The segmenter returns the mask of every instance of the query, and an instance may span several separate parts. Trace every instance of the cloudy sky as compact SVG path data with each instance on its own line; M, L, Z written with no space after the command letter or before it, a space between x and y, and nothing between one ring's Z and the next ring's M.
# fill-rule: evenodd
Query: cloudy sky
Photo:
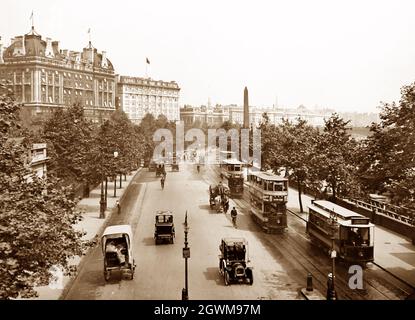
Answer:
M148 1L134 0L102 1L92 0L30 0L0 0L0 34L3 44L9 45L11 37L30 31L30 14L34 9L35 29L43 36L58 40L62 49L80 50L88 44L87 28L91 28L93 45L100 51L105 50L119 75L146 76L146 56L151 61L147 74L155 79L177 81L181 87L181 104L206 104L209 97L213 104L243 104L243 87L248 86L251 105L271 106L277 102L279 106L296 107L301 104L308 106L332 107L340 111L376 111L380 101L398 101L400 96L400 87L415 81L415 0L342 1L326 0L245 1L241 0L154 0Z

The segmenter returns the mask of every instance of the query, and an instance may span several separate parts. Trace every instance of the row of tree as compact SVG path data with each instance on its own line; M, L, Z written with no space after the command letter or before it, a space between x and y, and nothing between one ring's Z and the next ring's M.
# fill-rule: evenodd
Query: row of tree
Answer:
M301 194L305 188L317 197L322 197L325 191L329 191L332 198L345 197L368 198L369 193L384 193L388 194L393 203L411 209L415 209L414 199L415 185L415 84L402 88L402 97L399 103L383 104L380 116L381 120L379 124L373 123L370 128L371 134L365 139L358 141L351 137L349 130L348 121L344 121L338 114L333 114L330 118L325 120L325 124L322 130L313 127L303 120L298 119L295 123L285 121L280 125L271 124L265 112L260 126L262 138L262 169L270 169L279 173L284 169L286 175L297 185L301 210L302 209Z
M72 199L72 191L70 187L65 187L55 175L50 175L47 180L39 178L30 171L28 164L29 160L28 151L31 147L32 135L20 126L19 116L20 106L15 103L12 93L4 86L0 84L0 299L7 299L19 297L31 297L35 296L34 286L45 285L49 282L51 275L50 271L52 267L57 265L70 274L72 270L68 263L68 258L75 255L80 255L87 249L90 244L81 240L83 233L75 230L72 226L81 219L81 213L74 208L76 204Z
M76 210L75 187L85 185L85 195L89 194L89 186L94 186L117 175L124 175L138 167L142 159L150 158L154 149L153 132L159 128L167 128L174 129L174 123L167 121L166 117L161 116L156 119L151 115L146 115L140 125L134 125L122 111L115 111L108 120L98 124L88 120L84 113L84 108L78 104L65 109L57 109L35 132L25 129L19 116L22 108L16 103L12 92L1 84L0 89L0 284L0 299L37 296L34 287L48 284L52 276L50 270L55 266L60 266L67 274L75 271L68 263L70 257L84 253L93 243L82 241L83 233L75 230L74 225L82 219L82 213ZM38 178L30 170L30 149L33 143L47 143L48 160L47 167L47 179Z

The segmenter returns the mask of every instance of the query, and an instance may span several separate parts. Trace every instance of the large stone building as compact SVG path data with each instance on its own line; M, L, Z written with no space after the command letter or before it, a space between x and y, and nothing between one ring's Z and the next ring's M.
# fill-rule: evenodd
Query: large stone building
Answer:
M207 108L206 106L196 107L189 106L185 106L180 109L180 118L184 123L184 124L189 126L193 124L198 121L201 124L206 124L210 126L221 126L224 122L229 120L229 112L223 107L219 106L212 108Z
M169 82L162 81L149 78L132 77L124 76L119 76L117 86L117 107L120 107L129 117L132 122L139 124L143 117L148 113L152 114L156 118L162 114L166 116L169 121L176 121L180 120L179 95L180 89L177 83L173 81Z
M116 78L112 64L107 58L105 51L98 53L97 49L90 44L81 52L59 49L59 43L48 38L44 39L32 28L31 32L22 36L18 36L12 39L10 46L4 49L0 48L0 81L5 79L14 92L17 101L24 104L24 109L32 119L38 116L42 117L56 109L78 103L84 106L86 116L96 122L108 118L115 109Z

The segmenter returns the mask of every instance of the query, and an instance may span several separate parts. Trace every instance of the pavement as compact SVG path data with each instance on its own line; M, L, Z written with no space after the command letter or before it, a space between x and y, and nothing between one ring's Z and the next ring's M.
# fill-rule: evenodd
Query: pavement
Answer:
M76 208L82 211L83 220L73 226L77 230L81 230L86 233L83 238L85 240L91 240L95 237L100 235L104 230L107 221L111 218L112 214L117 212L116 201L118 200L123 208L123 202L124 195L130 184L138 172L142 170L141 168L126 176L126 180L122 179L121 188L120 187L119 177L117 181L116 197L114 197L114 182L108 182L107 199L107 209L105 213L105 218L100 218L100 199L101 189L100 185L91 191L89 198L84 198L79 201ZM72 278L65 276L57 278L61 279L46 286L37 287L36 290L38 294L37 300L56 300L60 298L65 288L70 282ZM76 256L70 260L70 264L78 266L82 264L83 257Z
M376 225L375 230L374 244L375 250L375 263L394 275L415 287L415 245L413 245L411 239L389 230L383 227ZM297 189L290 188L289 193L287 207L298 215L306 219L308 218L308 211L307 206L311 204L313 197L303 194L302 197L303 207L304 213L300 213Z

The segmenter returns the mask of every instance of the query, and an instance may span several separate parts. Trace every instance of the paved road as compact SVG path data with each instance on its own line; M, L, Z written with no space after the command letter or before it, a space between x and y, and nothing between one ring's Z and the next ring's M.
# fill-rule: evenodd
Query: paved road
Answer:
M109 224L128 223L132 224L134 233L134 253L137 266L135 277L132 281L125 276L115 274L107 284L103 277L103 262L101 250L99 246L87 257L79 274L64 299L180 299L184 281L184 260L181 255L184 240L183 225L185 212L188 211L189 233L189 245L191 249L191 257L189 261L189 299L299 299L298 290L305 285L304 275L292 270L292 266L274 248L267 238L250 219L241 207L238 219L239 229L233 228L229 216L211 211L208 205L208 182L205 171L198 174L192 165L183 165L180 172L168 172L165 189L161 190L159 181L152 172L145 170L136 177L122 204L123 210L121 216L112 217ZM250 244L249 253L254 269L254 285L237 284L226 287L218 271L218 248L221 238L230 236L235 237L244 236ZM153 239L155 210L171 209L175 216L176 236L175 243L156 246Z
M209 209L208 200L208 184L217 182L218 176L214 167L204 167L199 175L193 165L182 165L180 172L168 172L165 189L161 190L160 183L155 174L145 170L136 177L122 203L122 215L111 217L110 224L130 223L133 227L134 235L134 253L137 266L135 277L132 281L115 274L107 284L103 277L103 260L100 246L88 255L79 274L65 298L70 299L180 299L184 281L184 260L182 256L184 237L183 228L184 216L187 209L190 229L189 236L189 244L191 248L191 257L189 261L189 299L217 299L221 300L244 299L300 299L298 291L305 286L307 272L313 273L315 287L324 293L326 288L326 276L330 269L330 260L325 252L311 245L305 234L304 222L288 214L288 231L281 235L271 235L263 233L248 215L248 203L244 200L231 200L231 206L235 205L238 210L238 230L232 227L229 215L219 214ZM237 284L226 287L218 271L218 247L222 237L240 237L245 237L249 243L249 255L254 267L254 285ZM378 270L366 270L365 275L365 290L359 292L348 289L348 268L339 264L337 270L339 299L404 299L404 293L395 286L395 280ZM153 237L155 211L164 209L172 210L175 216L176 236L175 243L155 246Z

